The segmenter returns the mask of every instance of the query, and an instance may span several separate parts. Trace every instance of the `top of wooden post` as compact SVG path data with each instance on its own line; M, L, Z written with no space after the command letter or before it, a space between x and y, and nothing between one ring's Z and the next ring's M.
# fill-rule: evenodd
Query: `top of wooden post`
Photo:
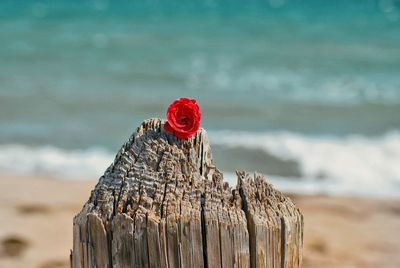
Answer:
M250 267L299 267L301 263L302 233L303 223L302 215L290 199L274 189L261 174L256 173L252 175L242 172L237 172L238 180L236 187L230 187L223 179L223 175L213 164L211 150L205 129L201 129L190 139L180 139L164 131L162 119L150 119L143 122L119 151L110 167L105 171L82 210L74 219L74 249L71 256L73 267L123 267Z

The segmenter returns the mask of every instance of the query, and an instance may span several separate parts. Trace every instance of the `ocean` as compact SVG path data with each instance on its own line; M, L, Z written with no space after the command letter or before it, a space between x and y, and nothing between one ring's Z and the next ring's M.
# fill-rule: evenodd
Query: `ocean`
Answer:
M264 172L279 189L296 192L350 195L400 196L400 1L391 0L371 1L344 0L196 1L36 1L2 0L0 6L0 171L53 176L63 179L97 179L112 161L118 149L145 118L165 117L165 111L170 102L181 96L196 98L203 113L202 126L208 131L216 165L233 185L235 169Z

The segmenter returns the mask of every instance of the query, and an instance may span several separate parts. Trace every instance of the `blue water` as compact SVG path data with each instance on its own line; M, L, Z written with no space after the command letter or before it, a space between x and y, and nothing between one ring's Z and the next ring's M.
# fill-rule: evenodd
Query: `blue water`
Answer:
M281 0L259 1L14 1L2 0L0 4L0 144L0 157L18 151L12 161L28 161L29 171L54 171L54 167L46 169L48 159L32 165L35 155L51 153L40 148L55 148L67 154L75 150L91 151L94 147L107 151L110 158L142 120L151 117L164 117L165 109L172 100L182 95L197 98L203 113L202 126L210 132L217 164L224 171L233 172L235 168L257 169L270 175L281 176L294 181L309 178L334 182L349 176L365 176L351 171L368 167L371 175L382 169L382 181L390 181L386 186L400 190L400 171L393 165L400 155L398 144L400 124L400 1L319 1ZM274 149L266 137L286 146L294 139L297 143L291 147L306 150L317 145L315 153L335 155L328 168L314 159L311 163L305 158L319 159L313 155ZM237 148L231 145L237 140L228 138L244 134L259 141L258 147L243 141ZM337 162L344 154L353 159L347 168ZM360 159L364 154L375 154L374 159ZM223 131L230 142L218 138ZM335 168L349 171L342 174L335 172ZM12 164L3 163L3 169L10 169ZM335 148L323 150L327 142ZM32 153L28 159L22 157Z

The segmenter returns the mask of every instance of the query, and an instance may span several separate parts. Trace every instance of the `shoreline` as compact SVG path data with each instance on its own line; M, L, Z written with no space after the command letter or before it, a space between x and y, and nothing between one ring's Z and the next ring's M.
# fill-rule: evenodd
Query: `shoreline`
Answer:
M46 176L36 176L0 174L0 257L0 267L18 267L51 268L69 267L69 251L72 246L72 220L74 215L78 213L88 198L97 180L68 180L56 179ZM350 197L288 193L302 212L305 219L305 223L303 267L400 267L400 242L398 238L400 234L400 198L364 197Z

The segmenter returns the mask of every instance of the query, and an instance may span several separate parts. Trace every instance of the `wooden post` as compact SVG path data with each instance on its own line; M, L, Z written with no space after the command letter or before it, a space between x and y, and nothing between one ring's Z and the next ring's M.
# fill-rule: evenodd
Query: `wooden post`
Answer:
M205 267L215 268L248 267L301 267L303 239L303 216L290 199L272 187L260 173L248 174L244 172L237 172L238 182L236 188L231 188L223 179L223 175L214 165L205 130L201 129L191 138L183 140L163 131L163 122L159 119L150 119L145 121L122 147L115 158L114 162L100 179L83 209L74 219L73 232L73 249L71 253L71 268L134 267L188 268Z

